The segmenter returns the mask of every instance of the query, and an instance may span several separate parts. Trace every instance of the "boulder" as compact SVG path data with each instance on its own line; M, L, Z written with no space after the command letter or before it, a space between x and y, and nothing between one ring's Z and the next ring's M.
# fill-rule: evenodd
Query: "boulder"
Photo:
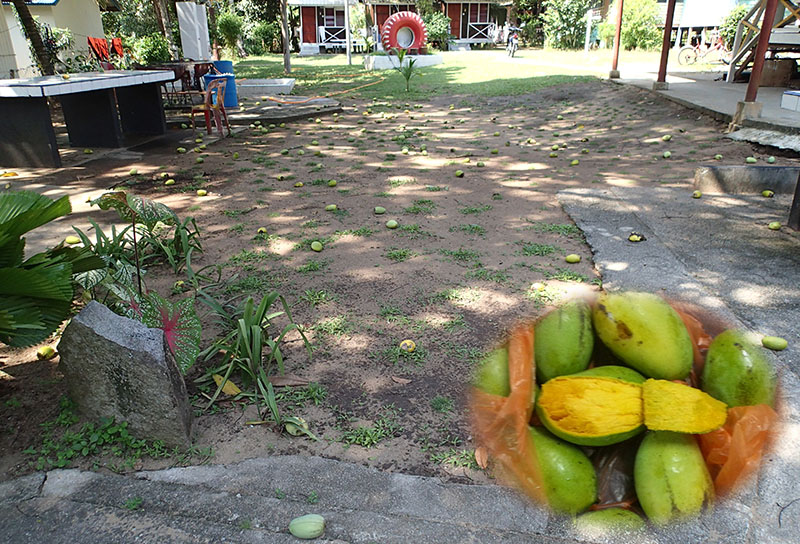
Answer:
M126 421L131 434L139 439L162 440L167 446L184 448L191 445L192 425L192 413L184 380L167 345L163 330L151 329L140 322L116 314L100 303L92 301L66 326L58 347L60 358L59 369L64 375L69 394L83 416L96 421L110 416L119 422Z

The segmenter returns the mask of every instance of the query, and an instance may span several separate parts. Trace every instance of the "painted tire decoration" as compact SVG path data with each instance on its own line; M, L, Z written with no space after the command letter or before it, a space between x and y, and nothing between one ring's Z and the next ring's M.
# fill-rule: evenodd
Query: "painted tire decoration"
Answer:
M419 49L425 46L427 39L427 30L425 24L419 15L408 11L404 11L391 15L385 22L381 30L381 41L384 49L387 53L396 48L401 49Z

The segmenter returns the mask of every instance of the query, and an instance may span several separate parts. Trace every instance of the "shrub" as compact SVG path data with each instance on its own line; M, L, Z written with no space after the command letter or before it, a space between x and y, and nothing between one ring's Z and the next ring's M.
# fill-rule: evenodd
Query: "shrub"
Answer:
M595 0L547 0L544 14L542 18L546 46L558 49L577 49L582 48L585 39L586 23L586 12L595 5Z
M242 34L244 22L240 16L230 11L220 13L217 17L217 27L219 36L222 40L225 47L235 54L237 43Z
M433 45L434 44L440 49L445 49L450 40L450 25L451 19L447 16L440 12L433 12L421 16L425 24L428 32L428 42Z
M656 0L627 0L623 6L623 22L621 34L621 45L627 50L637 49L652 50L658 48L662 40L662 31L658 28L659 18L659 8Z
M150 65L168 62L171 58L171 54L169 49L169 45L164 37L160 34L151 34L140 39L135 42L134 51L134 57L140 62L145 65Z
M522 26L521 34L522 40L529 46L536 47L540 47L544 45L543 21L541 16L535 15L523 17L524 28Z
M719 29L719 33L728 49L732 49L738 24L747 14L751 8L746 5L739 5L732 10L724 19Z
M274 22L270 23L262 22L254 26L245 40L245 49L248 54L260 55L279 50L281 37L278 23Z

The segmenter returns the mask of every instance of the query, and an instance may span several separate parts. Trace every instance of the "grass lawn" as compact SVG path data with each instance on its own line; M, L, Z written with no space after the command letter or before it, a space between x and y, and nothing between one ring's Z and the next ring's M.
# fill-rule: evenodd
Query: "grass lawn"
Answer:
M444 63L436 66L421 68L418 76L411 80L411 92L405 92L404 78L393 70L369 72L363 69L363 55L353 55L353 65L347 66L345 55L326 55L292 58L292 77L297 78L294 94L306 96L323 95L375 83L339 96L348 98L402 100L418 100L434 96L463 96L468 95L484 97L527 94L546 87L565 85L598 77L606 77L611 67L611 49L595 50L585 54L581 51L562 51L535 49L521 49L513 60L508 58L502 49L461 52L443 52ZM270 78L283 77L282 55L268 55L240 61L234 66L238 78ZM660 55L658 51L622 51L620 55L620 68L624 75L657 71ZM677 53L673 51L670 56L669 69L673 72L678 72L722 69L723 64L698 64L690 67L677 65Z

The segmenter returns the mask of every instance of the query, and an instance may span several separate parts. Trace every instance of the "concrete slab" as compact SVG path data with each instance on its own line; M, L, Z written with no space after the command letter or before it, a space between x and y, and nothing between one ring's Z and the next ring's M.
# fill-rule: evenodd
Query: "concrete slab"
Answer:
M771 190L777 194L793 195L800 173L800 167L749 165L706 165L696 168L693 187L700 190L704 193L759 194L765 190Z
M387 55L368 55L364 57L364 66L366 70L385 70L392 69L399 65L397 58ZM404 62L404 66L411 60L415 60L415 67L421 67L437 65L443 63L443 59L441 55L406 55Z
M739 102L744 99L747 83L729 83L719 80L723 74L716 72L671 72L667 78L669 90L653 91L663 97L686 106L703 112L725 122L730 122ZM800 113L780 108L784 87L761 87L756 100L763 105L761 115L758 119L744 120L743 126L793 133L800 133ZM653 73L637 74L633 77L616 80L617 82L651 90L657 74Z

